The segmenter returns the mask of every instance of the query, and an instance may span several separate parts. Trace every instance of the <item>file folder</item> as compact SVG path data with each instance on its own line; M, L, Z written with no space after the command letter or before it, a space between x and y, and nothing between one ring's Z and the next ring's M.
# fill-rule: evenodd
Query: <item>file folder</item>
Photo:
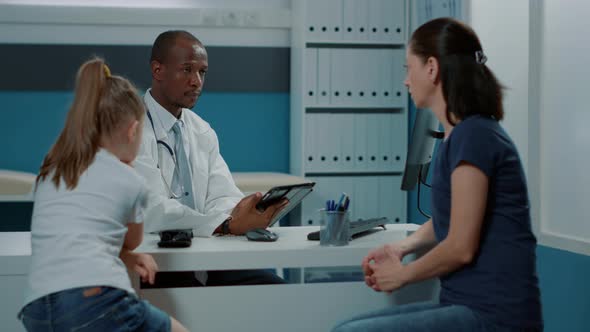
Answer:
M368 10L369 14L368 19L368 40L374 42L380 43L385 41L382 33L384 25L382 21L385 15L382 15L382 0L364 0L369 8Z
M314 114L306 114L305 123L304 135L305 139L304 152L305 159L304 162L306 172L311 172L317 169L318 161L318 156L316 147L318 143L316 130L315 128L317 120Z
M354 131L354 114L341 114L339 122L340 122L342 130L341 135L341 149L342 155L341 162L338 167L338 170L347 172L354 171L354 164L355 166L354 157L355 153L354 152L355 142L357 138Z
M318 82L317 86L318 90L318 105L322 106L326 106L330 104L330 100L331 88L330 84L331 64L330 65L331 57L331 49L327 48L318 48Z
M342 0L342 39L345 41L352 41L356 40L357 23L355 18L356 16L356 3L360 1L357 0Z
M306 106L315 106L317 103L317 97L318 93L317 89L318 77L318 48L305 48L305 60L304 64L305 68L305 81L304 79L306 85L303 90L305 95L304 99Z
M363 171L367 170L367 119L366 114L354 114L354 133L355 139L354 148L355 152L354 169L356 171Z
M381 20L383 23L383 27L381 33L385 42L396 44L403 44L405 41L405 26L406 26L404 1L388 0L381 0Z
M379 126L380 114L371 114L366 114L367 122L367 163L367 171L378 171L380 165L379 160L380 148L380 144L382 144L382 140L379 136Z
M378 122L378 127L380 148L378 154L378 171L393 171L393 167L392 149L394 144L393 139L400 134L397 130L397 124L394 123L394 119L395 119L393 114L385 113L387 114L378 114L379 121Z

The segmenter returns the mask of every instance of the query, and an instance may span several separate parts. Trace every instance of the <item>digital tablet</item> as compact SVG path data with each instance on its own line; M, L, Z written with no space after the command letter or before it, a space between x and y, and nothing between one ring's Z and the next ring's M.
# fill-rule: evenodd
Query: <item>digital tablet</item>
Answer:
M281 200L286 199L290 202L277 214L273 217L268 226L269 227L273 225L284 216L299 204L313 189L315 182L306 183L273 187L266 193L264 195L255 208L262 212L266 210L266 208L281 201Z

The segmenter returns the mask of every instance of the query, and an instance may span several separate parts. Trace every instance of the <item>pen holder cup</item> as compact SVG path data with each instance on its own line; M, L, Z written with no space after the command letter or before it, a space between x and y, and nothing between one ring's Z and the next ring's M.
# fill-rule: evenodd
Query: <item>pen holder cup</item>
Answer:
M328 211L324 209L319 210L320 216L320 246L341 246L348 245L350 238L349 232L350 218L350 210L342 211Z

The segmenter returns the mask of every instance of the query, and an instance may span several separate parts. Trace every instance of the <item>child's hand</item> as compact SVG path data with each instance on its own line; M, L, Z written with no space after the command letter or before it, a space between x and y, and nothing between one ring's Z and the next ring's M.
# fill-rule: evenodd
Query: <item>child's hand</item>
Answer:
M129 251L123 248L120 256L123 261L128 269L132 270L139 274L142 281L154 284L155 280L155 275L158 270L157 264L151 255L142 253L136 253Z

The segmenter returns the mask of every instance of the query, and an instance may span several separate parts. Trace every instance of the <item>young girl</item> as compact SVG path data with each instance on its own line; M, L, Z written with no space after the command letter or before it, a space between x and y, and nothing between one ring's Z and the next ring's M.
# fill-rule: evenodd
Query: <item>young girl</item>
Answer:
M439 276L441 282L440 301L436 303L419 303L395 307L357 317L340 324L333 331L541 331L543 326L536 268L536 240L532 232L525 175L515 145L498 122L503 119L502 88L494 75L486 65L486 58L479 40L471 28L455 20L444 18L425 23L412 34L407 53L407 76L405 82L417 107L432 110L445 129L445 137L438 149L432 176L432 218L405 240L372 250L362 262L367 285L375 290L391 292L411 283ZM400 263L404 255L423 249L432 248L425 255L406 265Z
M32 259L25 297L25 305L20 314L27 331L186 331L177 321L145 301L139 300L131 286L124 262L146 279L153 282L157 267L150 255L131 253L142 241L143 228L141 211L145 200L146 190L143 180L129 165L136 157L141 139L145 111L141 100L132 84L124 78L112 75L102 59L94 59L83 64L78 71L73 105L69 111L64 129L44 160L36 183L35 202L31 229Z

